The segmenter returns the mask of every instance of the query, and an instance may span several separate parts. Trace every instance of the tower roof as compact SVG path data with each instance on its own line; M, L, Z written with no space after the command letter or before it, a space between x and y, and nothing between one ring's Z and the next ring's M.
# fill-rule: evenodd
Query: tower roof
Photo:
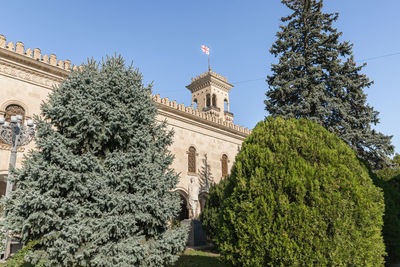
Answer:
M193 93L206 87L212 85L227 92L234 86L228 82L227 78L217 73L212 71L208 71L194 78L192 78L192 82L188 85L185 87L187 88Z

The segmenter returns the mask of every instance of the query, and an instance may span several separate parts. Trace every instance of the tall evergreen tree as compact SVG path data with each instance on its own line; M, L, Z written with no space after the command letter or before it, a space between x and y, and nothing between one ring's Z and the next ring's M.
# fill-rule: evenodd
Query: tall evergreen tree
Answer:
M37 118L37 149L30 152L21 169L16 172L15 183L16 189L5 203L6 222L9 229L21 235L23 241L38 240L37 250L31 256L31 261L35 262L40 258L47 258L46 264L50 266L160 266L174 261L178 252L184 250L187 234L185 229L171 226L170 223L180 209L179 196L171 192L178 182L178 175L169 167L173 159L167 147L172 143L172 132L166 131L166 124L155 122L157 111L151 98L151 86L143 86L141 75L136 68L126 67L122 57L113 57L106 60L100 65L92 61L83 67L83 71L75 71L57 88L49 95L48 101L42 104L42 118Z
M277 34L277 39L270 51L275 57L279 57L279 64L272 64L272 75L268 77L269 90L267 92L266 109L271 115L296 118L305 117L317 122L330 131L335 133L355 150L359 157L367 161L374 168L381 168L388 155L393 153L393 147L390 142L391 137L378 132L371 128L371 124L376 125L379 121L377 111L367 104L367 95L362 91L373 83L364 74L360 73L365 64L359 66L355 63L352 53L352 43L339 41L341 34L332 24L338 19L338 13L322 13L322 0L281 0L284 4L294 12L290 15L281 19L284 25L280 26L281 30Z

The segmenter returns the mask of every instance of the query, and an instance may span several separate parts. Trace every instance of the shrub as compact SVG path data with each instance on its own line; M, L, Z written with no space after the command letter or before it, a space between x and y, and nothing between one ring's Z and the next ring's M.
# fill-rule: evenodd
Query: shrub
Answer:
M379 171L375 172L378 177L383 180L388 182L388 183L394 187L399 191L400 191L400 169L398 168L386 168Z
M233 167L231 175L225 181L211 190L210 200L202 217L205 229L212 237L224 259L234 265L247 266L327 266L383 266L385 250L381 233L383 221L384 204L382 191L374 185L368 173L368 169L361 163L352 149L337 137L320 126L306 119L285 119L268 117L265 121L258 123L252 133L245 141Z
M26 256L30 254L38 243L38 240L34 240L29 242L21 249L16 253L1 266L6 267L27 267L34 266L34 265L31 264L26 262ZM46 260L44 259L40 259L42 260L35 265L36 266L39 267L45 266L44 263Z
M396 263L400 261L400 169L385 168L379 171L374 174L372 174L374 178L375 184L382 189L384 193L385 205L385 214L383 218L384 219L383 234L384 241L386 248L387 256L386 261L389 263Z

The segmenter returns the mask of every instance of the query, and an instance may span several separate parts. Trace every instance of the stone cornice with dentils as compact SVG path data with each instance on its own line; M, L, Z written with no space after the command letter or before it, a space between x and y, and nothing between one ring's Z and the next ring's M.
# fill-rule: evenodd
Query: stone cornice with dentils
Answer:
M0 34L0 72L4 74L30 83L39 84L47 88L51 89L59 84L62 80L68 76L71 70L71 62L68 60L59 60L57 63L57 57L53 54L49 57L46 55L42 56L40 49L36 48L33 51L29 48L25 50L22 42L18 42L14 45L11 41L6 46L6 38ZM179 104L175 101L169 101L169 98L160 98L160 95L152 95L152 99L156 102L157 107L194 120L205 123L212 126L238 134L245 137L251 133L251 130L214 116L190 107L185 107L184 104ZM208 85L213 84L222 89L229 91L233 86L227 82L226 78L214 72L206 72L192 79L192 84L186 87L188 88L192 85L196 88L202 88ZM76 70L81 67L73 66L72 69Z
M238 133L240 135L245 137L251 133L251 130L242 126L237 125L230 121L226 121L214 115L204 112L203 112L198 109L194 109L190 106L187 107L183 104L179 104L175 101L169 101L169 98L160 98L160 95L152 95L153 101L156 102L156 106L160 109L164 109L169 111L192 119L196 121L201 121L208 124L218 128Z

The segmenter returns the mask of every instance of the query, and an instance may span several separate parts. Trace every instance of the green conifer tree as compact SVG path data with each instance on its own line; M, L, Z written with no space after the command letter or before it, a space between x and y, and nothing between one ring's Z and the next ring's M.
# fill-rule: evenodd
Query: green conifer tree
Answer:
M16 172L15 183L16 189L5 203L6 222L9 229L21 235L23 241L39 240L30 258L33 263L45 257L49 266L160 266L175 261L177 253L185 248L187 231L183 228L170 226L170 222L178 213L180 206L178 195L171 192L178 182L178 175L169 167L174 158L167 149L172 142L173 133L166 130L166 124L156 122L157 110L151 98L151 86L143 86L141 75L136 68L126 67L122 57L113 57L106 60L100 65L91 60L81 71L74 71L49 96L48 101L42 104L42 118L37 118L36 150L30 152L21 169Z
M373 83L365 75L360 73L365 64L357 66L352 55L352 44L338 40L342 33L331 25L339 18L337 13L326 14L322 12L322 0L282 0L283 4L293 11L291 15L282 18L283 25L277 35L277 39L270 51L275 57L279 57L279 64L272 64L272 75L268 77L269 90L267 92L266 109L272 116L295 117L305 117L317 122L330 131L335 133L355 150L359 156L369 162L373 168L381 168L388 155L393 153L393 147L390 142L391 137L375 131L370 125L379 123L377 111L367 104L367 95L362 91Z

